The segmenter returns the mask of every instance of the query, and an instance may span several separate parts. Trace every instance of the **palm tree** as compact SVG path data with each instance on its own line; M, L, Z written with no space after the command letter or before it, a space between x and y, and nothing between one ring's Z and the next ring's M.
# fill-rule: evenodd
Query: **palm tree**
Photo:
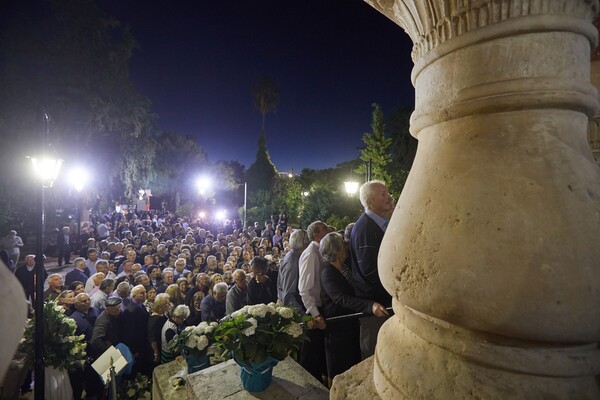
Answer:
M263 76L253 88L254 99L256 107L262 116L262 123L261 134L265 135L265 122L267 114L275 111L279 101L279 92L276 84L272 79L267 76Z

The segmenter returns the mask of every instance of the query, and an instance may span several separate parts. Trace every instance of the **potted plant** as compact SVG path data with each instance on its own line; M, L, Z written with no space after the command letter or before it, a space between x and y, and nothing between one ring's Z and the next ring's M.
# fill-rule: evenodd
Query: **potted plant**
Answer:
M84 335L75 335L77 326L74 320L65 315L63 307L52 301L47 301L44 305L43 311L44 331L44 355L46 382L45 392L48 399L55 399L69 398L63 396L72 396L72 389L68 374L69 369L82 368L86 357L86 344ZM35 332L36 314L32 318L28 319L23 337L19 345L19 350L26 355L26 362L33 367L35 351Z
M246 306L221 320L215 334L216 345L222 350L224 357L232 357L241 366L240 375L243 386L248 391L257 392L265 390L272 381L272 370L275 365L289 355L296 358L303 342L306 338L303 317L294 309L270 302L268 305L262 304Z
M187 327L179 334L175 335L169 343L169 348L175 353L185 356L188 367L188 373L193 373L210 366L210 360L208 356L208 349L215 341L214 336L218 323L214 322L209 323L202 322L196 326L191 326Z

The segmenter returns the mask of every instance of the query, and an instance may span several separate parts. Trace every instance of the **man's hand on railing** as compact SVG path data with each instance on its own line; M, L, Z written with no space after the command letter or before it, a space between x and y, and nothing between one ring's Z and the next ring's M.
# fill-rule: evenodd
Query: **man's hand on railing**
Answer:
M389 316L389 314L385 307L379 303L375 302L372 307L372 314L378 317L382 317Z

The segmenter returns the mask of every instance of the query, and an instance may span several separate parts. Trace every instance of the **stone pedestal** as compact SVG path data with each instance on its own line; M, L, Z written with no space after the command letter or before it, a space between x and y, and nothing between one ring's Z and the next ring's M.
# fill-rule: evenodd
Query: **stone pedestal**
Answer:
M329 398L329 391L297 363L292 358L288 357L273 368L273 382L265 391L257 393L250 393L243 389L240 379L240 366L233 359L186 376L188 381L185 386L177 390L169 383L171 377L187 369L185 362L174 361L155 368L153 376L153 399L158 400L177 399L212 400L219 400L226 399L233 400L254 399L258 398L268 400L325 400Z
M592 152L597 163L600 165L600 114L596 113L590 121L590 124L588 132L588 139ZM591 81L597 89L600 88L600 46L597 46L595 50L592 52L591 65ZM600 29L600 16L593 22L597 29Z
M373 383L382 399L512 398L599 398L600 355L596 347L600 337L600 244L600 174L587 141L588 122L598 109L596 89L590 84L590 52L596 45L598 32L591 23L598 11L598 0L366 0L405 29L414 42L412 79L416 89L415 111L411 119L411 133L420 140L415 161L383 241L379 257L379 273L384 285L394 298L395 317L389 319L380 331L373 369Z

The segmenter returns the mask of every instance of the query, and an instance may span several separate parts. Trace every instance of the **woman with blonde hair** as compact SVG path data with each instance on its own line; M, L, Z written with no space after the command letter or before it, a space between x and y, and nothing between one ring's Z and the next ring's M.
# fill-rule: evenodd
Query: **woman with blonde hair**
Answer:
M210 278L211 280L210 291L208 292L212 293L215 285L218 283L223 282L223 278L221 274L215 273Z
M73 290L64 290L58 295L54 301L65 310L65 315L70 315L73 310L73 307L75 295Z
M169 295L165 293L157 294L152 306L152 312L148 320L148 338L153 354L153 361L155 366L160 364L160 360L162 341L161 334L162 336L162 329L168 318L166 315L170 310L171 307Z
M179 286L176 284L171 284L166 288L165 292L168 296L169 294L170 300L171 302L174 307L184 304L185 300L185 298L181 296L180 289L179 291Z

